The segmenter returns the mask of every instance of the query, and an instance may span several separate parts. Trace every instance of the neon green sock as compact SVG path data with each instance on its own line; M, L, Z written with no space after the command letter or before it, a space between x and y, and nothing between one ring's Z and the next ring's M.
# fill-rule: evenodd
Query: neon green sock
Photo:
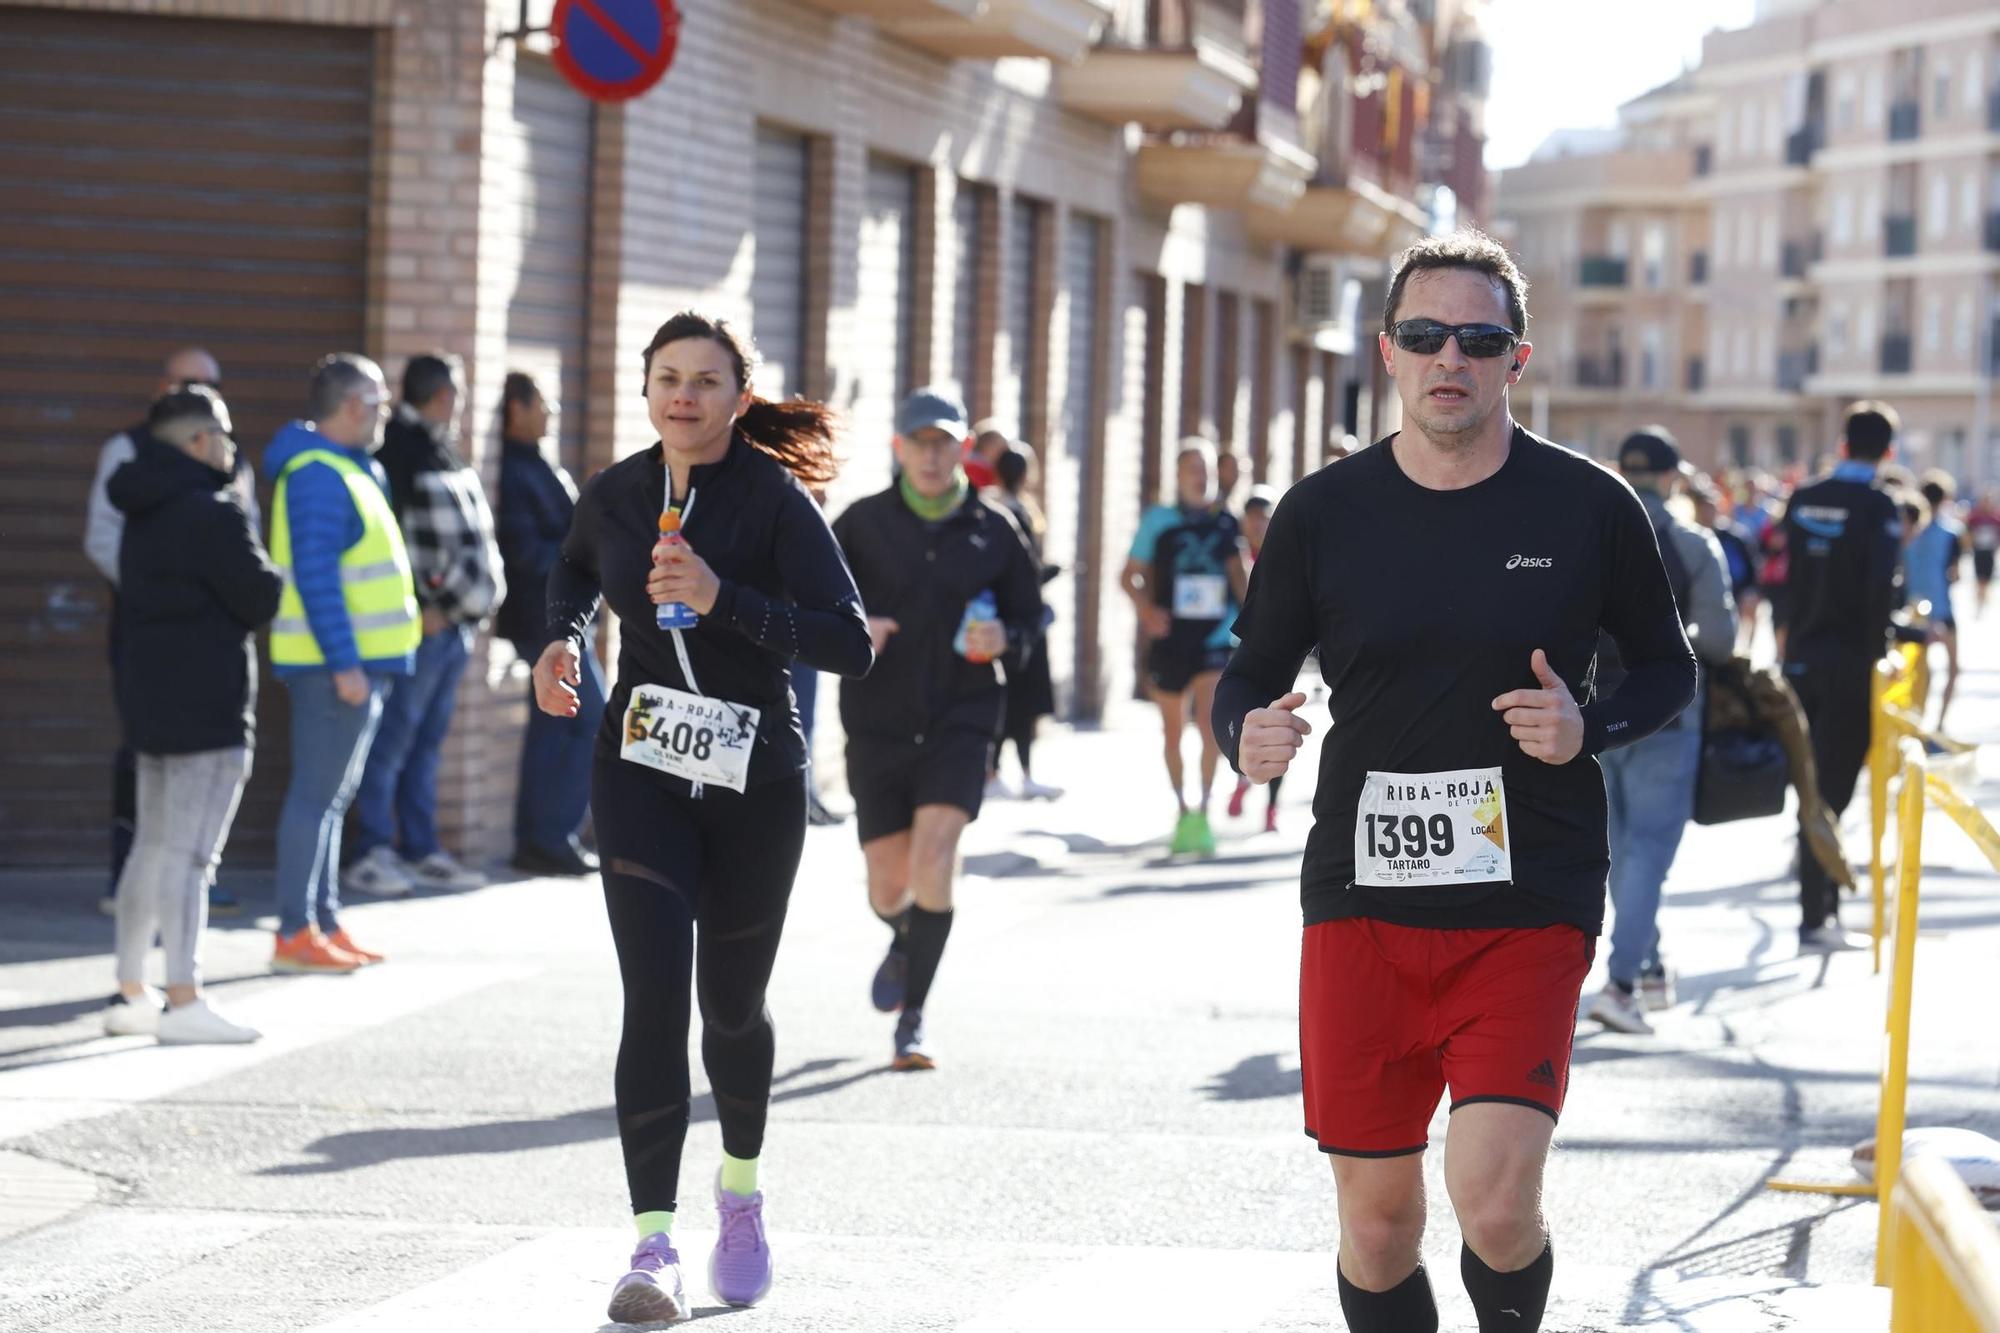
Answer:
M641 1239L656 1233L671 1233L675 1215L672 1211L652 1211L635 1214L634 1221Z
M758 1191L758 1158L740 1159L724 1153L722 1159L720 1185L722 1189L737 1196L747 1198L753 1196Z

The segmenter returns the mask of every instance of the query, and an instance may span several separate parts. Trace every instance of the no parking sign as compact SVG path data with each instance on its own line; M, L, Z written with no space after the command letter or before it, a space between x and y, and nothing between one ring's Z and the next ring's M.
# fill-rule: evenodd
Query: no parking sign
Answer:
M571 84L596 101L619 101L636 97L656 84L672 63L676 50L679 16L673 0L557 0L550 25L555 42L552 60Z

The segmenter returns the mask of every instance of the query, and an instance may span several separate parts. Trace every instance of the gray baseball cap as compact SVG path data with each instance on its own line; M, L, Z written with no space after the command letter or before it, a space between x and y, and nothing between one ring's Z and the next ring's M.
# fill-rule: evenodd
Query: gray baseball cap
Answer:
M936 427L960 439L969 433L968 413L956 393L946 386L929 385L915 390L898 408L894 422L895 432L906 439L922 429Z

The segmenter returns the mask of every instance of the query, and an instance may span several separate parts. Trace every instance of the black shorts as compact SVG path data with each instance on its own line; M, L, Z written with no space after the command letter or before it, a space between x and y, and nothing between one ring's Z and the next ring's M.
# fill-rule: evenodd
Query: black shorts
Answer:
M1148 676L1155 689L1170 694L1183 693L1198 674L1221 672L1228 665L1231 649L1209 645L1206 640L1216 627L1212 624L1198 625L1193 632L1182 628L1183 622L1177 622L1172 632L1152 644L1147 653Z
M847 783L856 807L857 832L862 843L912 828L916 808L937 803L957 807L976 820L981 808L994 741L993 736L962 730L952 730L913 741L850 735L846 745Z
M1996 552L1992 549L1974 548L1972 555L1975 580L1982 584L1990 583L1994 575Z

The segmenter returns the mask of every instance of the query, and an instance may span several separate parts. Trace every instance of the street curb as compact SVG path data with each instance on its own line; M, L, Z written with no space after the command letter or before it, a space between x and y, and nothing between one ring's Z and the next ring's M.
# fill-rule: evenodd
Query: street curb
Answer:
M59 1220L97 1201L99 1181L93 1175L18 1152L0 1149L0 1242Z

